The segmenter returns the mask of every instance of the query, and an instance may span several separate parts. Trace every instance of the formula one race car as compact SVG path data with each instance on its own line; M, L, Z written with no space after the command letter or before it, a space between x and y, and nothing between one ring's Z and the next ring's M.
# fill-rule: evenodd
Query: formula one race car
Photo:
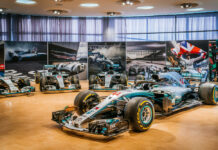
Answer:
M11 60L12 59L14 61L29 60L44 58L47 58L47 54L45 53L39 53L36 49L34 50L21 50L9 51L8 54Z
M30 80L26 78L23 78L19 77L21 78L5 77L0 77L0 95L5 95L3 96L18 94L29 94L31 92L35 92L35 88L32 86L30 86Z
M125 89L127 85L127 76L124 74L116 72L112 70L111 70L107 72L103 72L96 75L90 75L89 82L89 89L92 90L118 90Z
M121 65L119 63L115 63L111 60L107 58L103 55L98 52L91 52L93 53L89 54L89 64L95 64L99 65L102 69L104 71L108 71L111 66L112 68L113 66L114 70L119 70L121 69Z
M63 73L61 74L70 75L75 75L80 73L84 71L85 71L86 66L85 65L78 62L72 62L74 63L64 64L63 63L56 65L45 65L43 69L44 70L37 70L35 73L35 81L37 85L40 81L40 78L46 74L48 74L48 72L56 72L58 71Z
M83 72L85 69L85 65L83 64L75 63L72 63L68 64L59 64L55 66L56 65L45 65L45 71L40 73L40 91L44 92L45 91L55 91L72 90L76 90L81 89L81 84L80 86L79 78L77 74L80 72Z
M145 75L145 68L141 66L135 65L131 66L130 65L129 72L128 70L129 75Z
M180 73L183 77L184 78L189 81L193 81L206 82L207 80L208 75L208 71L205 70L201 71L201 73L195 70L191 69L182 69L179 67L169 67L168 70L173 71Z
M149 129L155 117L155 111L164 114L169 114L175 111L185 108L189 108L204 103L214 105L218 103L218 86L211 83L204 83L199 86L190 85L181 75L175 72L170 72L168 73L162 73L153 77L153 81L143 81L138 83L130 89L115 92L106 97L99 97L98 94L92 91L84 91L79 93L74 100L74 106L68 106L63 110L57 111L52 113L52 120L56 122L61 126L69 129L94 134L108 136L113 136L128 130L131 127L134 131L141 132Z

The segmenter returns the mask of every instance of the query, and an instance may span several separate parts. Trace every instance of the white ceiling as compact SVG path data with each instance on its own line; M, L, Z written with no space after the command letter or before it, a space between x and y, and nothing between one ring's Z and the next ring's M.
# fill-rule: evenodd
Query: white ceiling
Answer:
M181 3L184 2L196 2L200 5L197 7L202 7L205 9L202 11L217 11L218 9L218 0L201 0L197 1L193 0L145 0L140 4L132 6L121 6L123 5L117 3L117 0L74 0L71 2L64 2L62 6L57 6L55 2L52 0L36 0L38 4L34 5L23 5L17 4L16 5L15 0L0 0L0 7L7 8L9 13L23 14L40 15L53 15L52 13L47 11L47 10L56 8L61 9L65 9L69 11L70 12L61 16L106 16L105 12L112 11L117 11L122 12L123 17L124 16L136 16L159 15L168 14L183 13L187 13L186 9L182 9L176 5ZM91 3L98 3L100 7L94 8L83 8L79 6L82 3L86 3L84 2ZM154 9L148 10L137 10L136 7L141 6L145 6L147 5L151 6L150 5L154 6Z

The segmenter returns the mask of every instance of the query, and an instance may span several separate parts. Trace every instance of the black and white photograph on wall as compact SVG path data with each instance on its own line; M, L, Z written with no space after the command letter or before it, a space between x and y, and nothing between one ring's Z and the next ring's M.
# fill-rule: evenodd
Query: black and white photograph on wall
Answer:
M171 71L177 71L181 72L182 76L187 79L190 80L203 81L203 82L208 80L209 67L208 54L208 41L170 41L168 42L167 43L167 65Z
M4 42L0 42L0 77L3 76L4 76L4 67L5 69L4 65L5 67L4 62Z
M128 79L131 80L135 80L137 75L143 75L146 79L150 79L151 75L155 73L155 74L163 70L165 66L166 63L165 62L166 55L165 51L166 47L166 43L164 42L127 42L126 46L127 52L126 51L127 59L127 65L126 70L128 74Z
M72 68L71 67L71 71L76 71L76 74L78 74L80 80L86 80L87 78L88 62L87 64L88 52L88 43L84 42L59 42L55 43L50 43L48 44L49 54L49 64L53 65L62 64L71 64Z
M44 65L48 64L47 63L47 43L45 42L5 42L5 72L10 73L10 72L17 73L21 74L22 75L30 77L32 79L34 79L35 71L38 70L42 70Z
M89 71L89 75L95 75L102 72L114 71L116 72L123 73L125 72L126 64L126 58L125 43L123 42L94 42L88 44L88 53Z

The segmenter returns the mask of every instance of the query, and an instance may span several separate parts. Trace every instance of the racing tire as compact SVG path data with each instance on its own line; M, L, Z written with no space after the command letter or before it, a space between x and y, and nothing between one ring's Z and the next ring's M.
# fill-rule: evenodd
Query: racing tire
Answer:
M79 84L79 76L77 75L73 75L71 78L71 84Z
M127 86L127 84L128 80L126 75L124 74L123 73L120 77L121 82L119 83L125 86Z
M116 77L118 76L113 75L110 82L110 86L111 88L115 85L119 84L119 78Z
M136 75L136 71L137 72L135 68L131 67L129 69L129 75Z
M39 84L40 80L41 73L39 72L37 72L35 76L35 83L38 84Z
M81 89L81 85L80 84L76 84L75 87L77 89Z
M138 69L138 74L141 75L145 75L145 69L142 67Z
M202 102L208 105L216 105L218 102L218 86L216 84L210 83L204 83L200 85L199 90L199 94L200 98L204 101Z
M133 131L140 132L142 132L148 130L151 126L155 117L155 112L153 104L151 101L145 98L141 97L135 97L130 100L125 107L124 114L124 118L129 121L131 127Z
M99 95L96 93L92 91L88 90L84 91L83 91L79 93L76 97L74 101L74 106L78 107L77 108L77 114L80 115L81 115L88 111L94 107L99 104L100 100Z
M89 80L89 85L96 84L98 83L97 76L95 75L90 75Z
M25 78L20 78L18 81L18 85L20 89L26 86L30 86L30 80Z
M24 79L24 85L26 86L30 86L31 84L30 85L30 80L28 79Z
M45 77L42 77L40 81L39 87L40 85L40 91L43 92L45 91L46 79Z
M94 90L95 86L95 84L91 84L90 86L89 84L89 90Z

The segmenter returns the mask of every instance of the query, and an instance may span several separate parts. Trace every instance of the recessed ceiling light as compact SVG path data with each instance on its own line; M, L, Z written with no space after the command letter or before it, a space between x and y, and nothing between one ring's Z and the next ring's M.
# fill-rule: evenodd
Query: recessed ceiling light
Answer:
M5 8L0 8L0 13L3 14L7 11L9 10Z
M68 13L68 10L56 9L51 9L47 11L50 12L51 12L55 15L59 15Z
M140 10L145 10L152 9L155 7L153 6L140 6L136 8Z
M192 9L187 9L187 11L200 11L205 9L203 8L190 8Z
M182 3L177 6L180 6L180 8L187 9L193 8L198 6L198 3Z
M16 3L20 4L31 5L36 4L36 1L32 0L16 0Z
M100 5L96 3L83 3L79 5L82 7L98 7Z

